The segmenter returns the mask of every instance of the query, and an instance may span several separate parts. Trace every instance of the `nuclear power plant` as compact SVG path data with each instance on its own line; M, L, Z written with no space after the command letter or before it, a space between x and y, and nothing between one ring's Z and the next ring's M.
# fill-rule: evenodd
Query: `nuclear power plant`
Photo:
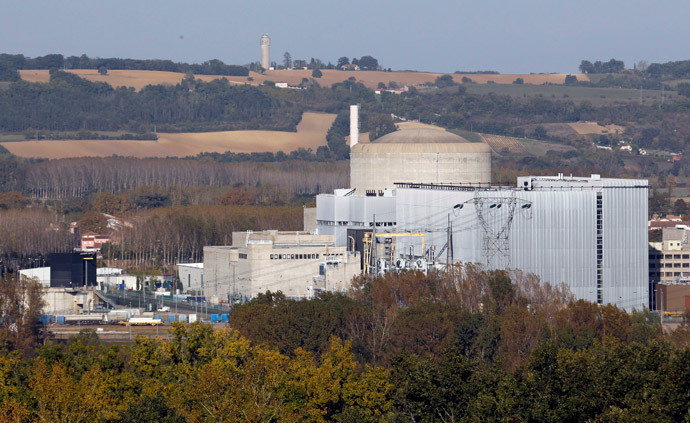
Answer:
M471 143L464 138L441 129L418 128L396 131L383 136L370 143L359 143L358 106L352 106L351 111L351 148L350 152L351 186L357 195L382 195L385 188L394 188L396 183L405 183L409 182L443 184L489 185L491 181L491 149L486 143Z
M627 310L649 306L647 236L647 213L648 181L606 178L595 175L580 177L563 175L519 177L515 186L491 186L491 153L487 144L469 142L463 138L440 129L399 130L368 143L359 142L358 107L351 110L351 187L317 196L316 219L317 234L333 235L336 246L361 252L363 271L377 274L405 269L424 270L459 263L479 263L488 269L519 269L537 275L542 282L567 285L575 297L601 304L611 303Z
M260 38L261 54L261 65L264 70L268 70L270 66L270 57L269 53L270 45L270 38L266 33Z

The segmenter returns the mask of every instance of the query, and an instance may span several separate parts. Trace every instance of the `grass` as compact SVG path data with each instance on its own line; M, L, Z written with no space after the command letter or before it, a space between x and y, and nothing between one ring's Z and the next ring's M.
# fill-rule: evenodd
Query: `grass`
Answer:
M22 134L0 134L0 141L2 142L23 141L27 138Z
M519 140L525 148L530 155L537 156L544 156L550 150L561 151L574 150L574 148L569 146L543 141L531 139L519 139Z
M460 136L466 139L471 142L475 143L479 142L483 142L482 138L481 137L478 133L468 131L460 129L450 129L452 130L447 130L450 132Z

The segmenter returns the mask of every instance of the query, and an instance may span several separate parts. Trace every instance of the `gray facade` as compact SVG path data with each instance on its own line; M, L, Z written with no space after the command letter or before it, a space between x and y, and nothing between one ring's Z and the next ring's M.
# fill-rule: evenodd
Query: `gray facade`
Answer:
M425 232L426 250L414 253L428 256L441 251L446 244L449 221L452 226L452 261L483 263L488 269L517 268L538 275L542 281L567 284L576 297L603 304L612 303L628 310L648 305L647 180L602 179L593 174L593 178L541 177L518 178L518 188L500 188L480 189L469 187L409 184L404 188L396 188L392 194L396 204L382 203L376 214L394 216L395 226L389 231L406 232ZM345 223L352 207L359 202L373 201L378 197L361 197L357 200L341 197L340 201L317 201L317 213L320 231L328 227L326 213L329 207L337 207L335 214L338 218L336 228L351 226L353 222ZM415 240L399 239L398 251L407 251ZM336 236L336 245L345 245L346 240ZM446 263L445 251L436 261ZM384 232L388 230L377 225L377 231Z

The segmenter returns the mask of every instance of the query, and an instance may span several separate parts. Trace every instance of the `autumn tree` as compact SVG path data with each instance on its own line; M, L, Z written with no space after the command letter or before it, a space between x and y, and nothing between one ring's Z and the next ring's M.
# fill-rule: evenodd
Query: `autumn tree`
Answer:
M77 222L83 234L84 233L90 231L100 234L102 234L106 231L108 222L106 217L101 212L95 211L89 211Z

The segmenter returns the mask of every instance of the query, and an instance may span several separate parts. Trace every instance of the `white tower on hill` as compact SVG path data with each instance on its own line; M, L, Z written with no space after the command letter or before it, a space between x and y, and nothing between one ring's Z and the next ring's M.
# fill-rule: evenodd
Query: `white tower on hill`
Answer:
M261 66L266 70L268 70L270 65L269 56L270 38L266 33L260 38L261 54Z

